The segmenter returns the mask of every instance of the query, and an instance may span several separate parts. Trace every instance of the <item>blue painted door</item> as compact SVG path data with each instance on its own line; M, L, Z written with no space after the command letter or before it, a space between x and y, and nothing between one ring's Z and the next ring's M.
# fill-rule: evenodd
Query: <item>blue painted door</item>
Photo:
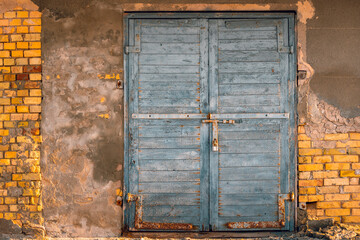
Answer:
M293 188L294 128L294 82L292 76L293 66L291 50L293 39L290 17L217 18L188 16L183 18L155 18L146 14L140 17L128 18L127 76L128 90L127 126L128 146L126 153L126 223L131 231L231 231L256 230L291 230L293 226L293 205L291 201Z

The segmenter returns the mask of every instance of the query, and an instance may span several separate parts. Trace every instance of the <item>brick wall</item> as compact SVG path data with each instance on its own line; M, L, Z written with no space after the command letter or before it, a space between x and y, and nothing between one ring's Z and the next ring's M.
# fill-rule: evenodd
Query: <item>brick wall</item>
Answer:
M41 13L36 11L28 11L18 8L13 11L6 12L0 15L0 218L9 221L23 229L41 226L42 222L41 192L40 153L39 145L41 141L40 131L41 95Z
M306 135L304 126L299 126L298 131L299 133L298 138L299 156L298 160L299 180L299 203L304 206L306 205L309 216L316 219L333 218L338 222L349 223L360 223L360 187L359 183L360 173L360 164L359 160L360 150L360 133L351 133L325 134L324 138L320 139L311 139ZM318 145L327 146L319 148L314 147L315 140Z

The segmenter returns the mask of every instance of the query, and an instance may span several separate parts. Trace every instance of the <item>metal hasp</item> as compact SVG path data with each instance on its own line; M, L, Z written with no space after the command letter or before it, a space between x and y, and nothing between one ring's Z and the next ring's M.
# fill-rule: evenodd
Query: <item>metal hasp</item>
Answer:
M286 206L285 201L294 201L295 196L293 192L292 192L288 194L279 194L278 197L278 212L279 220L277 221L266 221L244 222L229 222L225 224L226 227L230 229L250 229L255 228L259 229L266 228L282 228L285 226L286 218Z
M145 222L142 220L143 214L143 201L142 196L129 193L128 193L127 198L127 202L129 203L131 202L135 202L135 229L139 229L158 230L193 230L197 228L191 224L185 223L165 223L149 222Z

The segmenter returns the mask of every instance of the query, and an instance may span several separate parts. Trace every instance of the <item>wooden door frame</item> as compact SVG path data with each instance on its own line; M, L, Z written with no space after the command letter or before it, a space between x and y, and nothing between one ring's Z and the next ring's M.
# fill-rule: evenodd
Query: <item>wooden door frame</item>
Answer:
M124 168L123 191L123 223L122 232L124 236L130 237L149 236L164 237L175 236L177 232L129 232L129 205L127 202L127 197L130 177L129 172L129 111L128 107L129 101L129 54L125 53L125 49L129 44L129 19L148 18L156 19L167 18L176 18L219 19L224 18L245 19L288 18L289 24L289 46L293 46L293 52L289 56L289 88L294 94L288 98L288 103L294 107L289 110L290 117L289 120L289 125L294 127L289 133L290 145L289 153L290 157L289 176L289 185L291 189L295 194L295 201L290 206L288 216L292 216L289 221L290 225L290 232L294 232L297 225L297 171L297 149L296 145L297 127L298 120L297 115L297 39L295 20L296 18L296 13L291 11L287 12L273 12L269 11L263 12L258 12L253 12L124 12L123 31L123 47L124 51L123 55L124 69ZM184 232L178 233L182 237L186 236L193 237L215 237L218 235L224 237L245 237L268 236L270 235L277 236L289 231L278 232L274 231L268 232L255 229L252 231L238 233L234 232L209 232L205 234L199 233Z

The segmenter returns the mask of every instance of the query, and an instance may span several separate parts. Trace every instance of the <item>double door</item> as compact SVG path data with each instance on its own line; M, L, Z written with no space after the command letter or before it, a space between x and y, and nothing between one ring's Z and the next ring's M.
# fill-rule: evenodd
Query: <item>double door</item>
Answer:
M142 14L127 18L128 35L126 51L127 75L127 115L126 134L127 144L125 160L126 223L130 231L235 231L258 230L292 230L294 223L293 219L294 209L293 197L294 185L294 89L293 16L288 14L247 16L242 14L230 18L218 17L206 17L197 15L157 17L150 14Z

